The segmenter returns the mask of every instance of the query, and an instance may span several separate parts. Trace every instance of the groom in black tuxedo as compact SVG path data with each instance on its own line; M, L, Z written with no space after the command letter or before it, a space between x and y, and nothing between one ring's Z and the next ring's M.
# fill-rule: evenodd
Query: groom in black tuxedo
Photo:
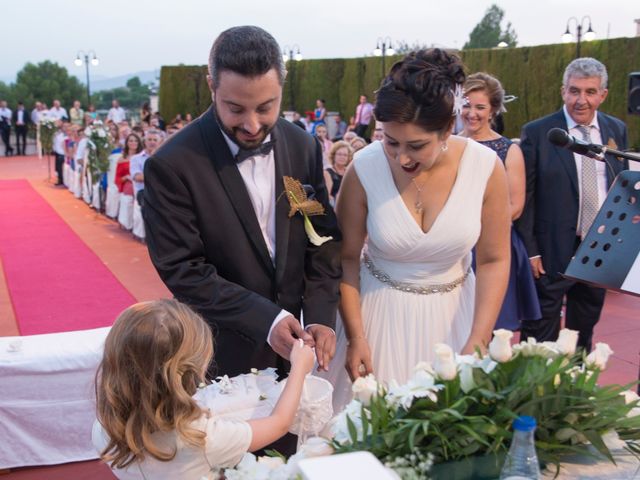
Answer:
M616 175L626 168L626 162L620 162L609 154L606 159L607 163L595 161L551 144L546 137L551 128L560 128L568 131L570 135L587 142L607 145L623 151L627 145L627 130L625 124L616 118L598 111L600 105L607 97L607 71L602 63L592 58L579 58L570 63L565 70L561 92L564 104L561 110L525 125L522 130L521 144L526 166L526 200L523 213L515 224L526 245L542 311L542 319L538 321L524 321L521 338L533 337L540 341L553 341L557 339L560 327L563 299L566 295L565 327L579 331L578 345L590 351L594 326L600 318L606 290L563 278L562 275L593 221Z
M341 275L340 248L341 238L324 183L321 147L313 137L289 122L279 118L285 70L278 44L270 34L257 27L233 27L219 35L210 52L208 81L212 94L213 104L210 109L166 142L145 164L145 208L143 212L150 256L159 274L176 298L190 305L202 315L213 329L215 358L210 373L233 376L255 368L277 367L284 374L292 344L298 337L315 347L320 368L327 368L335 349L335 320ZM288 217L290 207L284 191L283 176L294 177L325 207L325 215L311 217L317 234L334 238L320 246L312 245L305 231L301 214ZM306 328L300 326L301 311Z

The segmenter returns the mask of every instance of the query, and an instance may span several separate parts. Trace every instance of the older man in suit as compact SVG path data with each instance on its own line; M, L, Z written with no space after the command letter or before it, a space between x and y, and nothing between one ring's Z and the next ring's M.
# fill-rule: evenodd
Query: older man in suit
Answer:
M215 340L215 373L235 375L253 368L278 367L281 373L286 372L289 353L295 339L300 338L315 346L320 367L327 367L335 349L334 327L341 273L340 236L323 179L322 152L316 140L296 126L279 117L285 71L278 44L272 36L259 27L233 27L217 37L210 54L208 79L214 104L207 112L170 138L145 164L145 221L148 245L152 260L160 275L174 295L200 312L213 329ZM290 208L283 184L283 176L292 177L315 193L315 197L324 207L326 214L312 217L317 233L334 239L317 247L308 240L302 215L287 216ZM306 327L300 326L301 311Z
M627 132L625 124L618 119L597 110L607 96L607 71L602 63L592 58L580 58L571 62L565 69L561 91L564 105L561 110L525 125L522 130L521 144L526 166L526 199L524 212L515 225L522 236L528 251L542 311L542 320L534 322L523 322L522 338L533 337L540 341L555 340L559 332L563 299L566 295L566 327L579 332L578 345L588 350L591 348L593 329L599 319L605 296L605 290L569 280L561 276L592 223L616 174L625 168L625 164L610 156L603 162L584 157L553 145L547 139L547 132L553 128L564 128L572 136L590 143L616 145L620 150L627 147Z

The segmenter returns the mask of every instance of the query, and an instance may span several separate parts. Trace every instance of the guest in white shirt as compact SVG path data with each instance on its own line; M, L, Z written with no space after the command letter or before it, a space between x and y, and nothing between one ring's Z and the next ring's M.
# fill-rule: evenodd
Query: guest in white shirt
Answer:
M57 120L69 119L66 109L62 107L59 100L55 99L53 102L53 106L48 112L48 116Z
M118 124L125 120L126 120L126 114L123 108L120 106L119 101L114 99L112 102L112 108L108 110L107 121L111 121L116 124Z
M150 129L145 133L144 141L145 149L140 153L132 157L130 165L130 175L133 180L134 192L136 198L141 207L143 206L144 174L144 165L146 161L155 151L159 147L163 140L164 136L162 131L154 129Z
M0 134L2 139L5 146L5 155L9 156L13 155L13 150L10 144L10 137L12 117L12 112L7 106L7 102L3 100L0 103Z

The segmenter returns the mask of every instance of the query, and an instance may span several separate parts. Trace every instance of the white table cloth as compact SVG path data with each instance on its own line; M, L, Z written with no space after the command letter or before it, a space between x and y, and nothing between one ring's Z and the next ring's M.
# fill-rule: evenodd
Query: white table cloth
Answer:
M0 459L0 469L24 466L57 464L98 458L91 442L91 429L95 416L95 399L93 383L96 369L102 355L104 340L110 327L100 329L18 337L0 337Z

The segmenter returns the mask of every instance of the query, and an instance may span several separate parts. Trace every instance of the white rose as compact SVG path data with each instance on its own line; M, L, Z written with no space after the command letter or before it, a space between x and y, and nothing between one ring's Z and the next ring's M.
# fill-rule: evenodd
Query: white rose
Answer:
M640 400L640 398L637 393L630 390L628 390L621 393L621 394L625 399L625 404L628 404Z
M586 363L588 366L597 368L601 370L605 369L610 356L613 352L607 343L597 342L595 348L586 358Z
M105 138L107 136L105 131L102 129L98 129L97 132L98 136L102 138Z
M328 456L333 454L334 450L331 446L327 440L321 437L311 437L300 447L300 451L304 454L305 458L311 458L315 457Z
M280 467L285 464L285 463L281 457L273 457L263 456L258 458L258 463L265 465L271 470L274 470Z
M503 363L511 360L513 354L510 341L513 336L513 332L505 329L498 329L493 332L494 336L489 345L489 353L492 359L498 362Z
M578 331L573 330L564 328L560 331L558 340L556 342L557 349L563 354L568 355L572 355L575 353L578 339Z
M88 128L85 128L84 132L86 136L90 136L92 132L91 128L90 127L86 127Z
M433 366L436 374L441 380L451 380L455 378L457 374L457 367L454 358L454 353L450 346L441 343L435 344L435 361Z
M369 374L365 377L360 377L356 379L352 386L352 391L356 399L360 401L363 405L368 406L374 394L378 393L379 386L373 374Z

